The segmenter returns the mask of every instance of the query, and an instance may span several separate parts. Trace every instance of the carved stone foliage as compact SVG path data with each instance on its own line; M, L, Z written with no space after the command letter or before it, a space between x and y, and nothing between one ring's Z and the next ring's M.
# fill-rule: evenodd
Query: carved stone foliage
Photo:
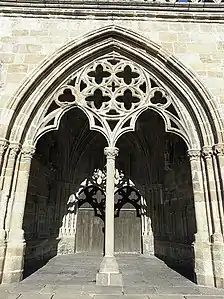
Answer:
M76 73L72 75L55 91L52 103L47 112L37 133L37 137L50 130L56 130L59 126L61 116L70 109L77 107L83 110L89 119L90 129L99 131L106 137L109 146L115 146L119 137L126 132L134 130L136 121L140 114L149 108L153 109L162 115L165 123L166 131L172 131L187 138L187 133L185 127L182 123L171 97L168 91L157 83L155 78L141 66L119 55L115 55L101 58L92 62L84 67Z

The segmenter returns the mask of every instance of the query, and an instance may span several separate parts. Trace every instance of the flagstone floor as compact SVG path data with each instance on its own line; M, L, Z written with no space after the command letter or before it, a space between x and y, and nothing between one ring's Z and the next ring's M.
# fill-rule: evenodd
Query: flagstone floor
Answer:
M139 255L121 255L117 257L120 269L123 275L123 285L120 287L101 287L95 285L95 281L96 273L99 267L101 257L94 255L74 254L54 257L44 266L21 282L13 284L0 286L0 299L68 299L117 299L115 298L123 299L198 299L224 299L224 289L222 290L198 286L178 273L171 269L162 261L154 257L146 257Z

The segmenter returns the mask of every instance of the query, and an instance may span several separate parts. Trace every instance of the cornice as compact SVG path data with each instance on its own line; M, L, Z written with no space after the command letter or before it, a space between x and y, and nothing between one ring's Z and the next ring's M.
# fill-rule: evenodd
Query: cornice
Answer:
M12 0L8 1L0 1L0 14L4 16L39 17L50 18L52 15L55 18L88 18L105 19L110 18L114 19L118 18L127 19L133 18L138 19L143 19L147 18L154 19L164 19L172 21L185 21L198 22L202 21L203 23L212 21L217 22L224 22L224 3L214 3L206 2L194 3L190 2L186 3L177 2L173 3L169 2L148 2L143 0L139 1L115 0L100 1L92 0L85 1L75 0L71 1L60 0L56 1L50 0L29 1L19 0Z

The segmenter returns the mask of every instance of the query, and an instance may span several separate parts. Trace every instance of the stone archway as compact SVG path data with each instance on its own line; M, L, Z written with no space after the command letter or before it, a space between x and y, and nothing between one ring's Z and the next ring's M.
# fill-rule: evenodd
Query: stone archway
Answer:
M83 181L78 188L78 191L70 196L67 205L67 210L63 216L62 225L60 228L58 254L65 254L77 252L92 253L96 253L100 254L104 253L105 212L105 182L106 174L105 170L95 169L92 175ZM153 254L153 236L149 236L150 232L152 231L149 219L146 215L146 202L140 194L131 180L125 176L123 172L116 169L114 217L115 217L115 253L134 253ZM151 242L151 248L146 250L147 244L149 237Z
M156 112L163 118L166 131L180 136L186 144L190 161L193 184L194 201L197 229L194 245L195 263L195 271L198 283L222 287L224 279L223 266L223 201L222 192L223 180L221 174L223 170L223 124L211 96L198 79L172 56L157 45L122 28L112 26L104 28L64 47L39 67L30 79L25 82L3 112L9 119L9 126L2 126L2 143L1 218L1 249L3 253L1 263L3 282L20 280L23 269L23 254L25 245L24 234L22 227L32 155L35 151L36 142L46 133L58 129L62 116L75 107L79 107L88 117L90 129L101 132L108 144L105 153L107 157L107 203L113 203L106 208L108 214L113 215L114 182L115 159L118 151L115 147L117 141L124 134L135 129L136 120L145 110L150 109ZM112 236L112 241L108 242L108 258L113 256L113 217L106 217L106 227ZM107 272L102 264L101 272L108 280L111 272L119 273L114 260L114 268Z

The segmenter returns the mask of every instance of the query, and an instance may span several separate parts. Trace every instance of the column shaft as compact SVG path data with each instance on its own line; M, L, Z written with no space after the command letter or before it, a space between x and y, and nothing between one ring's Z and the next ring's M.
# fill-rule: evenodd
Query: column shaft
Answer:
M24 233L22 227L27 193L29 178L32 156L34 152L34 148L24 148L22 151L20 160L19 169L16 185L16 187L12 209L10 225L10 229L8 238L4 268L3 279L3 283L16 282L22 279L23 267L23 263L25 246Z
M212 262L208 230L208 225L205 199L203 186L203 182L201 162L201 154L199 150L189 150L188 155L190 159L190 164L192 177L192 181L194 200L195 214L196 220L197 232L195 235L194 249L195 261L195 270L196 280L198 284L214 286L214 282Z
M223 242L222 232L221 229L220 214L219 199L219 195L217 191L217 187L214 168L213 159L213 154L212 147L203 147L202 153L204 158L206 172L207 174L207 179L208 191L210 206L212 219L212 223L213 233L212 238L215 240Z
M212 242L211 246L213 262L213 268L214 274L215 286L223 288L224 286L224 247L222 226L223 222L223 210L221 194L220 189L220 183L221 181L217 175L217 170L218 170L216 157L213 155L218 153L214 148L214 153L211 147L204 147L203 150L204 158L206 166L207 172L207 177L209 193L210 197L211 211L213 228L213 232L211 240Z
M219 195L219 204L221 223L222 232L224 235L224 144L217 144L213 146L213 150L215 155L215 161L216 175L217 187Z
M114 148L115 149L110 151L110 148L105 148L105 152L107 159L106 170L107 168L106 187L106 199L105 220L105 256L108 257L113 257L114 255L114 205L115 175L115 158L118 153L118 149Z
M15 170L17 159L17 155L20 147L19 144L10 144L7 155L7 161L2 176L2 190L0 204L0 227L6 229L6 223L5 218L7 221L7 215L9 210L10 210L9 206L10 206L11 195L14 184L15 176Z
M0 140L0 167L1 171L0 184L1 193L0 194L0 281L2 280L2 276L4 263L5 255L6 241L5 239L6 235L4 227L4 221L5 217L6 205L2 203L7 201L2 201L2 182L4 175L5 167L7 163L7 158L5 154L6 150L8 146L8 142L4 139L2 140Z
M114 256L114 201L115 179L115 158L118 153L118 149L115 147L106 147L104 151L107 158L107 163L106 167L107 171L106 184L106 199L105 222L105 254L103 259L100 265L100 269L96 277L96 284L101 285L122 285L122 276L119 270L117 262Z

